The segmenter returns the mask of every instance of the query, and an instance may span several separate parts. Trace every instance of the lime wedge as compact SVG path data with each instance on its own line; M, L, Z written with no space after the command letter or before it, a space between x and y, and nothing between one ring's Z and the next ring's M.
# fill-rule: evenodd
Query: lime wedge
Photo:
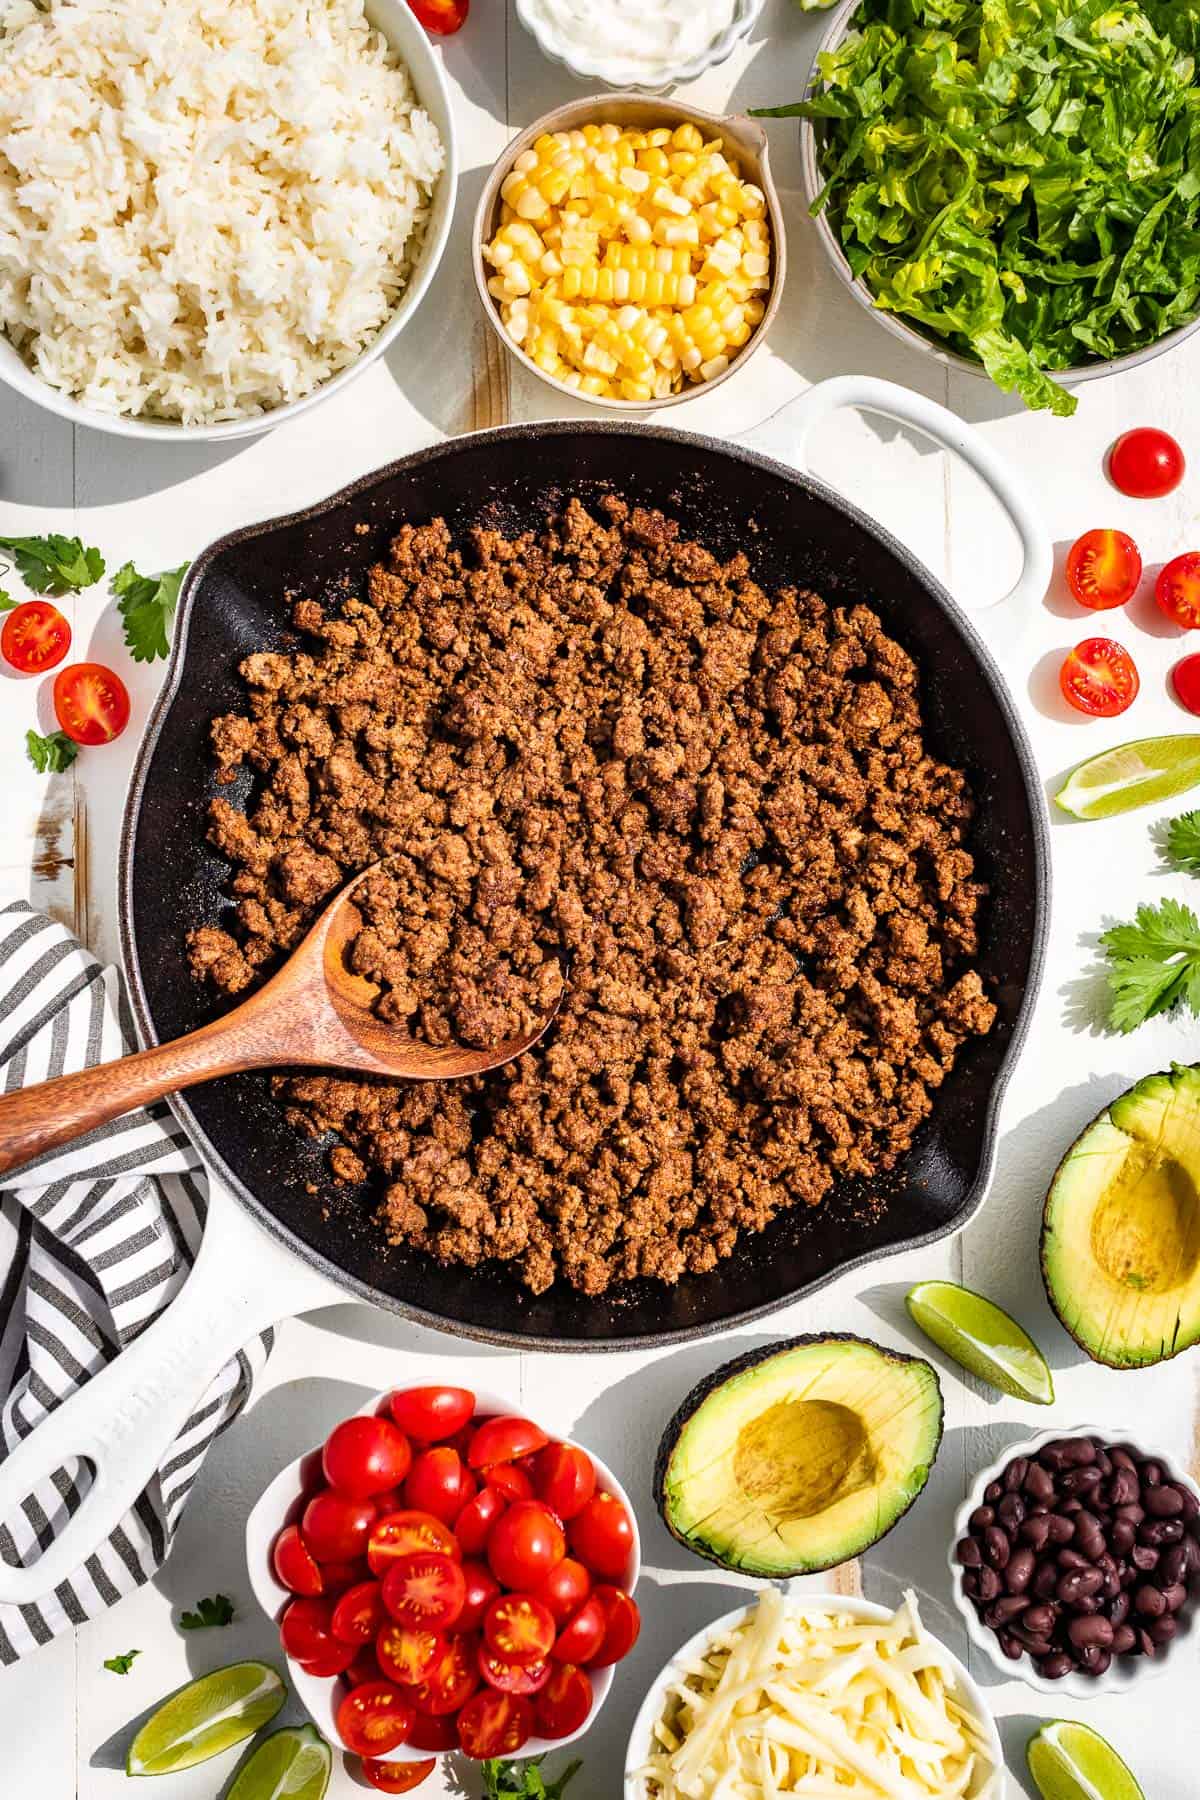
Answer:
M1134 741L1105 751L1078 765L1055 796L1057 806L1081 819L1099 819L1113 816L1143 805L1172 797L1200 783L1200 734L1181 734Z
M906 1298L907 1311L922 1331L943 1351L970 1372L1005 1393L1038 1404L1051 1404L1055 1397L1050 1369L1038 1347L1018 1323L997 1305L973 1291L946 1281L930 1281L913 1286Z
M1043 1800L1146 1800L1142 1790L1126 1764L1106 1740L1088 1726L1072 1721L1058 1720L1046 1724L1030 1739L1026 1755L1031 1775Z
M127 1755L126 1771L129 1776L149 1776L179 1771L201 1763L249 1737L274 1717L287 1696L281 1676L270 1666L255 1660L225 1666L183 1687L164 1702L138 1732Z
M279 1729L259 1744L243 1766L228 1793L225 1800L322 1800L329 1782L332 1764L332 1751L312 1725Z

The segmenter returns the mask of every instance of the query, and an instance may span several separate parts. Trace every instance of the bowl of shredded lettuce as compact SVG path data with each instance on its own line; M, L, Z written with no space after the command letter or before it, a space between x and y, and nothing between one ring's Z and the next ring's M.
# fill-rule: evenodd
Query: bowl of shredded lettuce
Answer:
M1200 324L1200 0L847 0L832 18L803 101L769 110L775 116L801 116L804 179L812 213L835 268L857 298L897 335L1020 396L1029 407L1069 416L1077 405L1067 386L1143 361L1170 348Z

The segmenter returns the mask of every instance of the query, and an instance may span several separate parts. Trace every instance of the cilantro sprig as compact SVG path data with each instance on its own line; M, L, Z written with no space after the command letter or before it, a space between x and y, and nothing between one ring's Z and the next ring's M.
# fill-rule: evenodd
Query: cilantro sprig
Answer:
M1183 1004L1194 1014L1200 1014L1200 922L1190 907L1170 897L1155 905L1139 905L1133 923L1120 924L1104 932L1100 940L1108 959L1110 990L1109 1023L1117 1031L1128 1033L1149 1019Z
M79 538L52 533L45 536L15 537L0 537L0 551L9 552L21 578L34 593L59 597L95 584L105 572L105 563L100 551L92 546L84 546Z
M185 1631L228 1626L235 1617L234 1604L228 1596L219 1593L214 1596L201 1598L195 1610L185 1610L180 1617L180 1628Z
M560 1800L567 1785L582 1765L578 1760L572 1761L552 1782L545 1781L540 1766L545 1757L540 1756L521 1762L514 1762L495 1759L484 1762L482 1766L484 1800Z
M127 1652L115 1655L111 1658L104 1660L103 1665L105 1669L120 1675L125 1675L130 1672L134 1659L142 1653L139 1649L133 1649Z
M39 774L64 772L78 757L79 745L60 730L44 737L31 728L26 733L26 749L28 760Z
M18 604L7 591L0 589L0 613L6 613L15 609Z
M1165 858L1172 867L1190 873L1200 873L1200 809L1194 809L1168 822L1164 853Z
M135 661L148 662L169 655L169 634L177 606L180 589L189 565L186 561L177 568L150 577L138 573L132 562L126 562L112 579L112 590L118 597L118 608L122 617L126 644Z

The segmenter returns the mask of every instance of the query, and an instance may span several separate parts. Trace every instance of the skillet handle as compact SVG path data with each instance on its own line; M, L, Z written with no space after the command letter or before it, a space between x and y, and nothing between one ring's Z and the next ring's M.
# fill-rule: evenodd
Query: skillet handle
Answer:
M0 1521L13 1516L26 1496L74 1457L90 1462L94 1478L78 1510L34 1564L22 1569L0 1560L0 1604L34 1604L79 1569L115 1529L157 1470L176 1435L223 1364L255 1334L281 1318L345 1298L339 1290L260 1229L235 1199L212 1178L209 1209L200 1250L187 1281L167 1309L113 1360L46 1416L0 1466Z
M1020 539L1023 555L1022 574L1010 592L987 604L966 609L973 612L988 611L1000 604L1023 608L1040 603L1049 589L1053 572L1053 547L1031 493L1020 474L977 431L945 407L908 388L875 377L850 375L827 378L785 408L778 417L787 447L785 456L803 471L807 469L807 440L813 429L827 417L846 408L863 408L912 426L963 458L984 482L1007 513ZM759 440L759 431L746 434L752 442Z

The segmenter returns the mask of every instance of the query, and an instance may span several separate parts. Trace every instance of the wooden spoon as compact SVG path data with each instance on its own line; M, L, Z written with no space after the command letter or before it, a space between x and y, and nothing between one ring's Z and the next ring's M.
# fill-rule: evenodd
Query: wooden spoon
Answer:
M371 1008L380 991L373 982L348 970L346 948L363 926L352 897L358 885L379 867L378 863L359 873L326 908L286 964L244 1003L185 1037L0 1097L0 1174L168 1093L241 1070L272 1065L321 1066L359 1070L405 1080L451 1080L483 1073L519 1056L541 1038L558 1011L561 999L533 1030L486 1049L421 1044L378 1018Z

